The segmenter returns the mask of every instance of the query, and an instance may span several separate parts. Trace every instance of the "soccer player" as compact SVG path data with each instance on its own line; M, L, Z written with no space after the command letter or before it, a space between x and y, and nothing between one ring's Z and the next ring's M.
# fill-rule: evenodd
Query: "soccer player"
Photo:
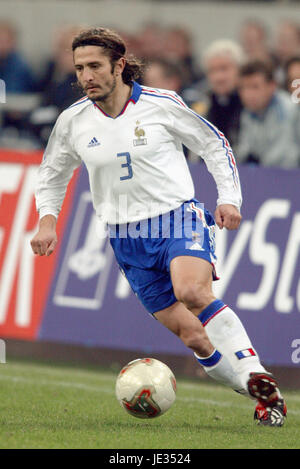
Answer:
M126 46L119 35L105 28L85 30L74 38L72 45L77 78L86 95L63 112L59 117L50 137L39 172L36 200L40 218L39 230L31 242L33 252L40 256L52 254L57 243L56 222L69 181L75 168L83 162L87 167L95 212L107 224L111 244L121 270L125 275L134 291L149 313L180 338L194 353L197 360L211 377L256 400L255 419L263 425L281 426L284 422L286 407L275 380L263 367L243 326L234 311L213 295L212 280L217 278L215 270L214 235L215 221L219 228L237 229L240 222L241 193L238 173L231 149L223 134L207 121L189 109L175 92L141 86L135 81L141 74L141 64L135 58L125 58ZM194 187L182 149L182 144L202 156L217 185L218 197L215 218L194 198Z

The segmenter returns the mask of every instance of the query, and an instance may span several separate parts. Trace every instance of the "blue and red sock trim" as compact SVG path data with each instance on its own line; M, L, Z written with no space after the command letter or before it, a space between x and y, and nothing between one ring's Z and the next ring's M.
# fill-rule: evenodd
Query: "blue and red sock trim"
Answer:
M221 353L216 349L215 350L209 357L203 358L199 357L195 352L195 356L198 361L202 366L206 367L210 367L215 365L219 362L222 357Z
M207 306L198 316L199 320L200 320L203 326L206 326L209 321L215 316L227 307L227 305L221 300L215 300Z

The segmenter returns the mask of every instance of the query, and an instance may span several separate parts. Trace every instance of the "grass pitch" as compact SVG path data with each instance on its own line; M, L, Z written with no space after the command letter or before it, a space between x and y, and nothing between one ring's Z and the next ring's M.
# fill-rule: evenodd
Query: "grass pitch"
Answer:
M134 449L193 449L216 448L287 448L291 449L300 448L300 392L290 391L284 393L288 408L288 417L284 427L280 428L259 427L253 423L254 403L224 387L200 381L177 380L178 389L176 402L168 412L159 418L145 421L130 416L119 406L114 393L115 380L117 373L107 371L13 361L0 366L0 448L67 448Z

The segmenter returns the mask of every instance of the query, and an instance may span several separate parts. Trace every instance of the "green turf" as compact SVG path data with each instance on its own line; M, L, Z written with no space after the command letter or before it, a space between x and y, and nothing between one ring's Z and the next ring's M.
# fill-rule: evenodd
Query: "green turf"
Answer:
M292 391L286 392L285 396L288 406L288 418L283 428L269 428L259 427L253 423L253 403L245 398L222 386L193 381L178 379L178 389L176 403L164 416L148 421L137 419L127 414L119 405L115 397L114 390L116 374L108 371L56 366L14 361L0 366L0 448L92 448L125 449L141 448L156 449L233 448L300 448L300 392Z

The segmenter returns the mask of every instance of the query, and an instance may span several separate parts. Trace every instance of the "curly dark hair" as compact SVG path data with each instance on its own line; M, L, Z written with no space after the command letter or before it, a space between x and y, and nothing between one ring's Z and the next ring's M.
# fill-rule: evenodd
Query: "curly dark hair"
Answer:
M72 43L72 49L74 53L76 48L91 45L101 47L103 51L110 59L113 71L115 62L123 56L126 60L125 68L122 73L122 79L125 84L129 84L142 76L144 66L141 60L138 59L131 55L126 57L126 47L125 43L119 34L107 28L92 28L83 31L75 37Z

